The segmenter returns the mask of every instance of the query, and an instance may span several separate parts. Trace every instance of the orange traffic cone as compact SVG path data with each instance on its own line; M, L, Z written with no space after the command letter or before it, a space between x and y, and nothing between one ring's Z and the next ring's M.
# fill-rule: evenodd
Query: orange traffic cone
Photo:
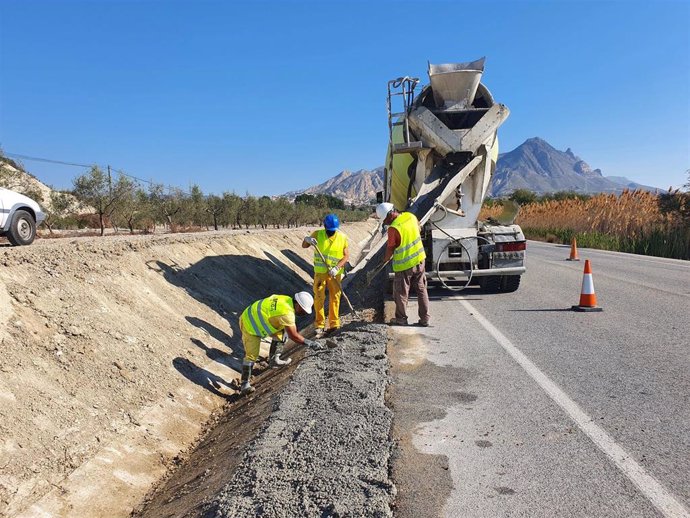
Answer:
M578 261L580 260L578 255L576 238L574 237L573 236L571 243L571 247L570 256L565 260L572 261Z
M572 306L572 310L584 312L598 312L603 311L603 308L597 306L597 301L593 281L591 268L589 260L585 260L583 280L579 305L575 306Z

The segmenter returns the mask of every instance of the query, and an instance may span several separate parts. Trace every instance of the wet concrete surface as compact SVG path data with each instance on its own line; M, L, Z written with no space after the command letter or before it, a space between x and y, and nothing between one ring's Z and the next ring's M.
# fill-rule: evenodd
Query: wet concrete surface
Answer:
M282 369L258 369L255 383L256 391L251 398L243 398L238 395L231 396L223 412L214 416L206 425L207 431L186 453L179 455L173 464L167 477L159 482L144 501L132 514L132 518L161 518L202 516L206 505L212 500L227 483L231 475L241 462L246 445L254 438L270 415L280 391L287 385L305 350L295 346L283 355L293 358L293 364Z
M204 506L203 516L224 517L251 516L280 517L309 516L392 516L391 505L396 492L389 475L391 448L390 429L393 416L385 401L388 367L386 347L388 337L386 325L351 322L332 336L339 344L336 348L308 354L296 369L290 384L276 400L274 410L260 433L245 451L242 461L230 481L215 499Z

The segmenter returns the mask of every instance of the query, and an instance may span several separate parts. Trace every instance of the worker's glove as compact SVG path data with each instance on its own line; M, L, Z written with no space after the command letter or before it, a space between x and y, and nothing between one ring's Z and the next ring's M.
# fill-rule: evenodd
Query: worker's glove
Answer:
M340 270L340 268L338 268L337 266L332 268L328 271L328 275L331 277L335 278L338 274Z
M324 348L323 347L318 341L309 339L305 339L303 343L306 346L313 350L321 350Z
M304 241L310 245L315 246L315 248L318 244L317 240L313 237L309 236L304 238Z

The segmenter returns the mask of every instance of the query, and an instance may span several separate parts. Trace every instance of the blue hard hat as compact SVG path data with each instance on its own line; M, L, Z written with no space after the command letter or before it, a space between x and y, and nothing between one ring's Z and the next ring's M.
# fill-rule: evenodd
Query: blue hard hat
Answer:
M340 224L338 216L335 214L328 214L324 219L324 226L326 230L330 231L334 231L338 229Z

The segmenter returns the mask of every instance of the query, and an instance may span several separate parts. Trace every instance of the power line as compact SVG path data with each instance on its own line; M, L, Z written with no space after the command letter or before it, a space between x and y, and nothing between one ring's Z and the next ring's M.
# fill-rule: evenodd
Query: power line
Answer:
M90 168L94 166L98 166L98 164L83 164L39 157L35 157L21 154L7 152L3 154L8 157L21 159L24 160L34 161L79 167ZM113 168L114 171L124 176L140 182L152 185L157 185L152 180L148 180L126 173L122 170ZM191 194L191 192L181 188L177 188L181 191L187 194ZM168 185L168 190L171 191L173 186Z
M7 157L17 158L27 160L44 162L49 163L53 163L57 164L73 166L89 168L95 164L81 164L56 160L37 157L33 157L25 155L12 153L4 153Z

